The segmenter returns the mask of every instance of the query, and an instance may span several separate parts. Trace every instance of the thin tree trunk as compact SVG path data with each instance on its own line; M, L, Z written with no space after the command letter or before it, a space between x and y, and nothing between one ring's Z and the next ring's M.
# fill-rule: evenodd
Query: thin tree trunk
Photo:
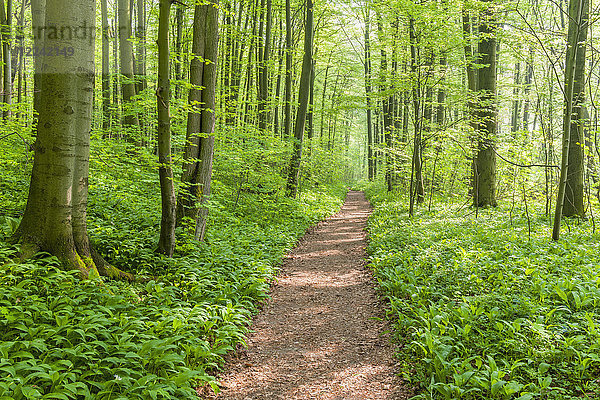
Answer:
M259 70L259 94L258 105L259 129L265 131L267 128L269 117L267 106L269 91L269 71L268 66L271 49L272 14L272 0L266 0L266 14L264 43L261 47L262 51L262 56L260 57ZM262 32L259 35L259 40L263 41ZM261 32L262 30L262 20L261 22Z
M374 169L373 148L373 133L372 110L372 100L371 96L372 90L371 61L370 32L370 9L367 2L366 4L365 17L365 28L364 39L365 43L364 48L364 59L366 106L367 130L367 154L368 176L369 181L373 181L375 177Z
M24 44L25 26L25 13L26 1L22 0L20 6L20 10L18 19L17 24L17 31L18 29L17 37L19 49L17 60L17 80L18 78L17 87L17 103L21 104L23 97L23 92L22 94L25 66L25 59L23 49Z
M136 78L136 92L140 93L147 87L146 74L146 45L147 47L146 38L146 11L145 0L137 0L137 26L136 30L137 48L137 58L135 64L136 72L135 70Z
M518 61L515 65L514 85L513 94L513 107L511 121L511 131L514 135L520 128L520 121L521 109L520 111L521 102L518 97L519 95L519 87L521 84L520 67L521 65Z
M492 8L488 8L482 13L479 31L481 35L478 50L480 57L480 62L483 66L478 70L478 89L479 95L478 122L478 143L477 156L475 162L475 180L474 203L475 207L497 206L496 197L496 162L495 141L497 130L497 104L496 81L496 53L497 49L496 36L496 24Z
M110 91L110 62L109 58L110 54L110 45L107 4L107 0L101 0L102 39L102 69L101 73L102 87L102 112L103 110L102 128L105 135L109 132L111 120L110 109L111 96Z
M413 217L415 203L422 202L424 198L424 185L422 173L422 135L421 101L421 89L420 84L421 80L419 75L417 37L415 29L415 19L411 17L409 21L409 26L411 46L411 72L415 81L413 85L414 128L413 155L412 159L411 174L409 193L409 215Z
M280 42L278 58L279 56L279 62L275 92L275 102L273 132L276 137L280 137L280 104L282 75L284 62L284 44ZM283 22L280 18L280 31L282 31L283 26ZM314 90L314 84L313 87Z
M475 162L476 152L476 140L478 127L477 116L477 71L475 64L473 47L471 44L471 34L472 28L469 13L464 8L462 13L463 27L463 39L465 43L464 49L466 66L467 84L467 103L469 124L471 128L470 143L471 154L469 154L471 163L470 174L470 183L469 192L474 195L475 187L476 166Z
M577 41L573 87L572 113L571 118L567 177L564 204L563 207L563 215L568 217L577 216L581 218L585 218L584 196L584 166L585 162L584 147L585 140L584 129L585 123L584 118L585 98L585 72L586 46L589 16L589 0L582 0L581 8L581 22L577 28Z
M321 112L320 131L320 135L319 139L321 144L323 139L325 125L324 120L326 112L326 98L328 82L329 74L329 70L331 66L331 60L333 52L329 55L329 59L325 71L321 103Z
M136 94L134 77L133 54L133 45L131 39L132 35L131 28L131 12L129 0L118 0L118 20L119 26L118 30L120 62L120 70L124 78L122 84L123 111L124 115L123 124L125 129L130 129L126 133L128 140L132 143L137 142L134 138L135 133L131 132L131 128L139 127L139 120L136 112L132 109L132 99Z
M2 57L4 62L3 69L3 83L4 91L3 102L8 105L12 104L12 60L11 53L12 31L12 0L7 0L5 8L4 0L0 0L0 19L2 35ZM9 117L11 113L8 106L3 113L3 118L5 119Z
M315 60L313 59L312 63L311 72L310 87L309 102L307 114L307 133L308 137L311 141L310 145L312 146L312 140L314 136L314 94L315 72Z
M184 14L184 4L177 4L176 8L175 17L176 30L175 47L175 60L174 64L175 74L175 79L177 83L175 90L175 98L179 99L182 95L183 91L182 89L183 71L182 65L183 67L183 36Z
M159 172L161 195L161 202L162 206L160 235L158 247L158 252L169 257L173 255L175 246L176 201L173 175L171 149L171 128L169 104L170 100L170 77L169 64L170 60L169 41L169 25L171 0L160 0L159 4L158 45L158 82L156 91L158 115L158 128L157 133L158 143Z
M286 18L286 61L285 66L286 70L285 89L284 133L284 138L290 138L292 131L291 107L292 99L292 63L293 59L292 48L292 24L290 0L286 0L285 6Z
M304 46L304 54L300 81L299 102L294 130L294 134L293 151L291 160L287 185L287 195L293 198L297 197L301 158L305 123L309 99L309 89L311 77L313 42L313 4L312 0L307 0L306 11L305 33Z

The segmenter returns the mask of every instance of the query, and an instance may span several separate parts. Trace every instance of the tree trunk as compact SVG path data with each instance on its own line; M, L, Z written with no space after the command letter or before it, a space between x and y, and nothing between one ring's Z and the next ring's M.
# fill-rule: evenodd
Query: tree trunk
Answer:
M311 70L310 90L309 97L309 102L307 114L307 133L308 137L311 141L310 145L312 146L312 140L314 136L314 95L315 73L315 61L313 58Z
M262 53L259 65L259 92L258 105L259 129L263 131L266 130L269 118L267 107L269 91L269 73L268 66L271 49L272 14L272 0L266 0L266 15L264 41L262 47L261 45ZM262 19L261 22L261 33L259 36L259 40L263 41L262 34Z
M209 199L210 193L214 147L215 107L218 43L218 1L214 1L208 5L196 5L194 11L192 57L190 64L190 82L192 86L190 90L188 103L191 109L188 113L186 143L182 175L182 183L178 201L178 224L183 224L186 219L191 219L195 225L195 238L201 242L204 238L208 213L207 203ZM204 60L212 61L205 64Z
M24 44L25 26L25 13L26 1L22 0L21 2L18 20L17 23L18 36L17 37L19 49L17 60L17 103L21 103L23 98L23 92L22 94L25 69L25 59L23 49Z
M284 58L284 44L280 42L279 47L279 61L275 93L275 102L274 117L273 130L274 136L279 137L281 136L280 131L280 121L281 85L283 72ZM280 31L282 31L283 26L283 22L280 18ZM313 87L314 90L314 84Z
M169 43L169 23L171 0L160 0L159 5L158 45L158 78L156 94L157 98L158 120L158 129L157 133L158 143L159 172L162 207L160 237L158 247L158 252L170 257L174 254L175 244L176 202L173 177L171 147L171 129L169 103L170 99L170 77L169 64L170 60Z
M515 65L514 85L513 94L513 107L511 119L511 132L514 134L520 129L520 121L519 121L521 113L521 102L518 97L519 95L519 86L521 85L520 68L521 65L518 61ZM516 135L512 135L515 139Z
M526 64L526 70L524 86L524 97L525 97L523 109L523 128L527 131L528 135L530 130L529 123L529 116L530 102L529 95L531 90L531 86L533 77L533 58L534 56L532 47L530 51L529 59ZM535 125L532 129L535 130Z
M302 153L303 137L309 99L309 89L311 78L312 62L313 40L313 4L312 0L307 0L306 11L305 33L304 46L304 54L300 81L299 102L294 130L294 134L293 151L290 164L289 174L287 182L287 196L294 198L297 196L298 190L299 176Z
M495 142L497 131L497 104L496 81L496 53L497 49L496 36L496 26L492 8L488 8L482 13L479 31L481 35L478 50L482 66L478 72L478 87L479 97L478 120L478 141L477 156L475 162L475 178L474 203L475 207L497 206L496 195L496 163Z
M476 166L475 161L477 149L475 144L477 137L478 124L477 119L477 70L475 66L475 62L471 36L472 27L468 11L463 10L462 14L463 24L463 39L465 43L464 49L465 57L467 81L467 103L469 124L471 128L470 141L469 145L471 152L468 156L470 159L471 165L469 173L470 177L469 182L469 193L474 195L475 185L475 176Z
M183 36L184 14L184 4L177 4L175 20L176 26L175 53L175 60L174 64L175 74L175 80L178 82L175 89L175 97L179 99L182 94L182 86L181 82L183 79L182 69L183 61L182 53L183 51Z
M446 106L445 108L446 94L445 83L447 68L447 59L445 54L440 55L440 77L439 81L440 87L438 90L437 100L436 123L438 129L444 129L445 121L445 114Z
M323 140L325 124L324 120L326 112L326 99L329 74L329 70L331 66L331 59L333 54L333 50L329 57L329 59L325 70L325 74L324 78L322 95L321 102L321 107L320 130L320 135L319 139L321 146Z
M569 162L569 152L571 140L572 126L572 118L574 94L575 73L577 65L577 54L579 51L579 35L585 26L587 27L587 22L584 18L585 11L589 6L588 0L570 0L569 5L569 23L567 43L565 70L564 98L563 133L562 154L558 193L557 197L552 238L557 242L560 237L560 230L568 178Z
M125 130L130 129L126 133L128 140L132 143L136 142L133 137L136 133L131 131L132 128L139 127L139 120L136 112L132 109L132 98L136 95L134 79L133 52L133 45L131 39L132 35L131 28L131 12L129 0L118 0L118 21L119 25L118 29L120 66L121 73L124 78L122 82L123 114L124 113L123 123Z
M292 129L291 115L292 91L292 64L293 60L292 47L292 24L290 0L286 0L285 6L286 14L286 61L285 65L286 71L285 87L284 130L284 137L288 139L291 135Z
M70 0L47 0L46 26L85 26L84 33L68 41L50 38L40 44L50 47L74 47L74 52L72 57L46 57L44 73L40 75L40 99L39 120L36 137L34 162L27 204L22 221L13 238L22 242L22 257L28 257L39 251L46 251L58 257L67 268L77 270L83 278L96 277L100 274L107 276L131 279L133 277L105 263L91 247L87 235L86 223L89 159L89 148L94 80L94 42L90 37L94 33L95 4Z
M12 25L12 0L7 0L5 9L4 0L0 0L0 19L2 35L2 57L4 62L3 69L3 83L4 91L3 102L9 106L12 102L12 66L11 47ZM6 108L3 114L3 118L6 119L11 115L10 108Z
M136 92L140 93L147 87L146 74L146 45L147 47L146 38L146 13L145 0L137 0L137 26L136 30L137 48L137 58L135 64L136 72L135 70L136 78Z
M412 156L411 176L409 192L409 215L413 217L415 202L420 203L424 201L424 184L422 170L422 134L421 101L421 80L419 74L419 65L417 41L414 18L410 17L409 24L411 51L411 72L415 81L413 85L414 126L413 157Z
M101 0L102 39L102 69L101 73L102 87L102 110L103 112L102 127L104 134L108 133L110 129L111 118L110 111L111 94L110 93L110 73L109 58L110 54L108 17L107 4L107 0Z
M373 181L375 177L374 170L373 147L373 133L372 110L372 100L371 96L372 90L371 61L370 32L370 10L367 2L365 13L365 29L364 38L365 42L364 49L365 88L367 128L367 153L368 175L369 181Z
M582 0L581 19L581 24L576 28L578 32L577 44L575 58L575 66L573 86L572 113L571 117L569 146L568 155L568 168L564 203L563 208L563 215L569 217L578 216L576 217L585 218L584 196L584 166L585 162L584 147L585 140L584 131L585 122L584 120L585 94L585 72L586 46L589 16L589 0Z

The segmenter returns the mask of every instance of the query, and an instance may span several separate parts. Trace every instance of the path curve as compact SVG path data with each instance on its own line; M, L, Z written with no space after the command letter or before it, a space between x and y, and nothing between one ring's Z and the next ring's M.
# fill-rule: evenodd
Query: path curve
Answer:
M248 348L240 351L229 360L225 372L220 378L223 390L215 399L224 400L394 400L407 399L410 394L396 374L393 348L384 334L389 328L386 323L372 318L383 317L383 308L376 294L370 273L365 269L366 223L372 209L362 192L349 192L343 207L338 214L321 223L304 237L297 248L285 258L277 284L273 287L272 296L253 323L253 330L248 339Z

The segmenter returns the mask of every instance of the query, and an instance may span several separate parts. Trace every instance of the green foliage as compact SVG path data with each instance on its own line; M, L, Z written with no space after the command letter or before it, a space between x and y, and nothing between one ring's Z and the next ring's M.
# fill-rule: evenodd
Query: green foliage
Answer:
M371 265L378 279L382 295L389 301L388 317L394 321L397 337L406 344L400 356L405 366L405 379L424 388L419 399L560 399L595 398L600 390L600 272L595 261L600 257L599 235L590 233L587 224L571 227L571 233L558 243L548 241L550 227L544 217L532 220L532 237L528 240L528 224L525 216L506 210L481 210L479 217L439 206L431 213L422 211L413 219L407 218L407 210L399 203L373 195L377 205L369 224Z
M197 399L195 388L207 384L218 390L214 374L223 363L223 356L244 342L251 316L265 299L280 259L310 225L339 209L345 189L341 185L304 192L298 200L286 199L277 194L244 191L237 197L237 185L215 180L206 243L196 243L180 229L176 258L166 259L154 253L159 231L160 205L156 162L153 155L142 151L125 158L124 145L95 138L91 148L89 219L90 240L111 264L149 280L134 284L96 279L83 282L76 275L62 270L56 258L43 253L23 263L15 259L19 249L3 242L15 229L25 203L29 167L21 151L9 142L2 146L2 163L0 169L4 190L0 199L3 211L0 217L0 399ZM273 178L266 178L262 184L276 186Z

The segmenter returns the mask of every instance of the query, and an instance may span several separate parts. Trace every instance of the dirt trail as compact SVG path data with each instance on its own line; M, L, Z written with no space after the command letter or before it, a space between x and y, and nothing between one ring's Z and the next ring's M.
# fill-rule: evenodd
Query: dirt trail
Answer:
M247 349L242 350L231 359L221 379L223 390L216 398L220 400L351 400L389 400L408 399L410 392L396 376L393 349L384 333L388 328L385 323L374 319L383 315L382 306L377 298L369 273L365 268L365 227L371 208L362 192L350 192L340 213L321 223L301 241L299 246L285 259L280 276L262 313L257 316L253 324L254 333L249 336Z

